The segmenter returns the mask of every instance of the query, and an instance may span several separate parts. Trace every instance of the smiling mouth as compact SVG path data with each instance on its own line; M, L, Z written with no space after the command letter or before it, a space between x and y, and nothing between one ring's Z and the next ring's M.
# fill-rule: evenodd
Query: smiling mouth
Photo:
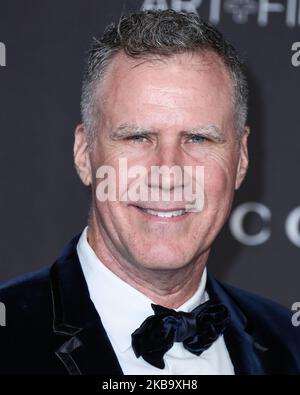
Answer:
M185 214L187 212L184 210L176 210L164 211L149 209L145 208L141 208L141 210L148 213L149 214L163 218L169 218L181 216Z
M163 210L153 209L136 206L135 207L143 212L151 215L154 216L162 218L171 218L183 216L187 214L187 211L184 209Z

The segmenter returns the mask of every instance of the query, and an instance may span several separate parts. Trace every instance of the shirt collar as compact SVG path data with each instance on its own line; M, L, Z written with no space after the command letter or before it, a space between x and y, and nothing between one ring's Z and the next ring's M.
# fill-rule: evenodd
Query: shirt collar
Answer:
M87 226L82 233L77 246L77 251L79 258L89 291L91 299L101 319L103 325L112 343L122 352L131 347L131 335L142 323L148 317L154 314L151 306L152 300L142 293L121 279L106 267L97 256L87 241ZM207 272L205 267L198 288L192 297L176 309L187 312L192 310L201 303L205 302L205 292Z

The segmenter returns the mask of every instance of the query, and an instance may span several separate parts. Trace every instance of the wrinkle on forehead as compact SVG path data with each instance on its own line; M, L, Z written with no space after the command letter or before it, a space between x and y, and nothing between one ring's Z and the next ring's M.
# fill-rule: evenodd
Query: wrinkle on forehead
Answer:
M130 57L123 52L116 54L106 72L102 81L97 88L98 94L101 93L102 101L106 101L105 92L112 89L112 85L117 85L116 82L118 78L122 80L125 76L130 78L130 73L135 73L136 77L144 73L143 67L145 68L160 70L167 68L169 73L182 71L182 69L201 73L213 70L219 71L218 76L219 82L223 84L232 94L233 86L231 77L227 67L219 56L210 50L202 50L204 51L180 53L169 56L148 55L142 58L143 59ZM165 87L166 94L172 94L173 89ZM185 76L183 73L182 80L184 81Z

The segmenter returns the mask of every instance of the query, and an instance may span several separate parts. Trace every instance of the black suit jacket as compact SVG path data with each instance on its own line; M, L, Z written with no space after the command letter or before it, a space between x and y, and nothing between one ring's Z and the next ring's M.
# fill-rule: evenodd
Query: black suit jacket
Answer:
M76 248L79 235L68 244L63 253L51 268L44 269L36 273L26 275L2 285L0 289L0 301L6 304L6 326L0 327L0 374L14 373L31 374L122 374L122 371L107 335L93 304L90 300L88 290L77 255ZM224 333L225 340L236 374L300 374L300 328L292 327L290 311L272 302L223 284L208 276L207 290L211 298L217 299L228 307L231 315L231 323Z

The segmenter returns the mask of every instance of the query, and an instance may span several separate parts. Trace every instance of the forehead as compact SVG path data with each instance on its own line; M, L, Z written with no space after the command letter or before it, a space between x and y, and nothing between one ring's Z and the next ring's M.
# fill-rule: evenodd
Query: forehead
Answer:
M204 52L200 54L190 53L174 55L170 57L147 57L143 59L137 59L131 58L122 53L115 56L107 71L102 83L98 86L98 93L99 105L103 106L103 114L115 118L122 116L133 117L134 122L143 117L144 121L147 114L153 120L157 117L188 118L206 114L208 118L221 118L227 112L232 112L232 83L229 73L220 58L212 52Z

